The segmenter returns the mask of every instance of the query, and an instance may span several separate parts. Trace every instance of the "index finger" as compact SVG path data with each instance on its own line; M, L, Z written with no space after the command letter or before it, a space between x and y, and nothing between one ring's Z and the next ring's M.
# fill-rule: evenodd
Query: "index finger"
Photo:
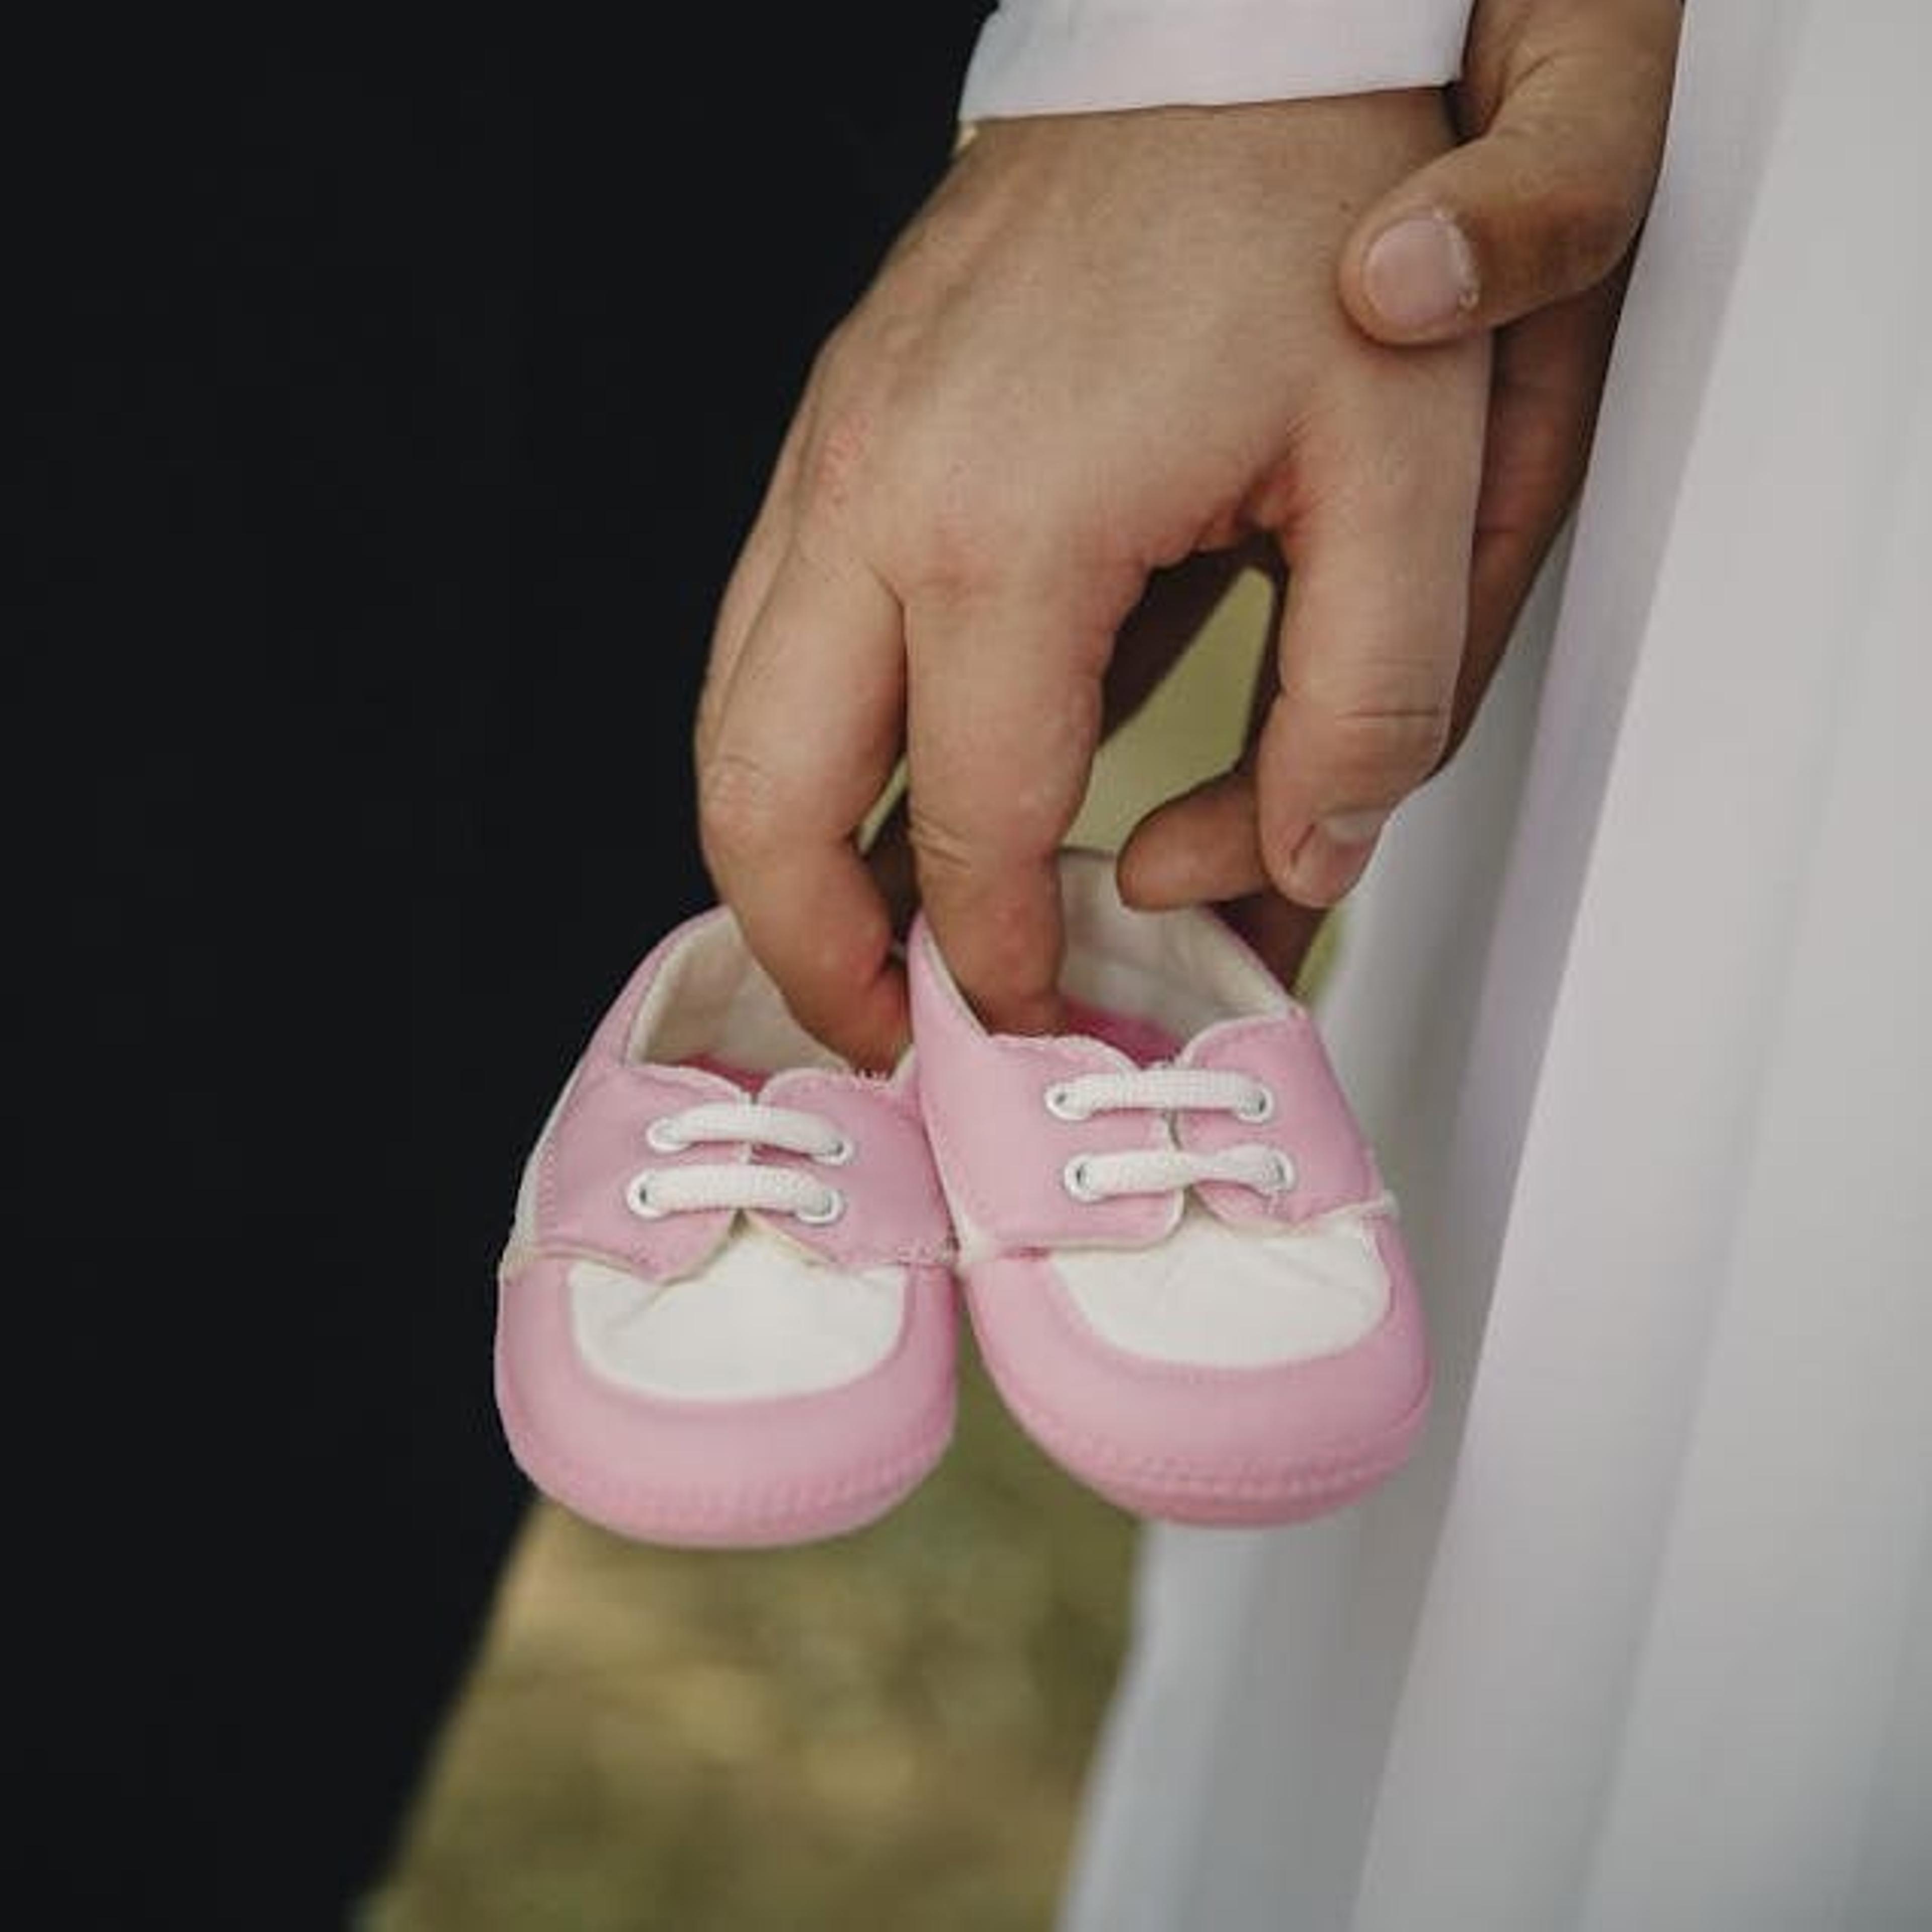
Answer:
M857 848L855 836L886 784L897 761L904 687L901 609L891 592L858 565L814 560L794 543L784 555L716 698L699 754L699 830L707 864L752 953L772 976L799 1024L854 1066L883 1070L895 1065L909 1040L909 1015L890 912Z
M1061 568L1035 581L1014 577L974 596L947 597L908 613L908 802L922 907L937 943L962 991L989 1029L1014 1033L1051 1033L1060 1024L1061 911L1057 854L1083 802L1100 734L1103 674L1119 615L1076 570Z

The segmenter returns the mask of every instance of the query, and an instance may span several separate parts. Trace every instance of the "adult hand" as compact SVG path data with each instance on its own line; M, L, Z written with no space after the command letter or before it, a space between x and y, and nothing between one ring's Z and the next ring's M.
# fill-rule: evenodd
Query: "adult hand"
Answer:
M1630 261L1660 167L1676 56L1681 0L1478 0L1454 107L1464 143L1426 164L1360 215L1341 250L1337 286L1348 312L1365 334L1388 345L1438 345L1496 332L1482 479L1468 588L1467 638L1442 758L1452 754L1471 722L1535 574L1576 495L1582 477ZM1292 712L1277 701L1238 770L1149 815L1127 842L1120 858L1124 892L1144 907L1223 901L1286 981L1292 980L1318 918L1276 896L1294 892L1298 874L1284 862L1283 832L1268 823L1269 767L1294 730Z
M984 124L820 356L721 606L697 734L701 837L715 881L802 1024L860 1065L890 1064L908 1030L890 912L854 839L905 749L918 892L951 967L988 1025L1027 1032L1057 1024L1060 934L1054 856L1082 801L1102 718L1102 684L1120 628L1163 568L1266 535L1293 567L1278 650L1282 692L1262 746L1262 840L1279 881L1315 903L1340 893L1358 869L1347 836L1431 769L1445 742L1460 665L1487 384L1484 337L1423 350L1372 341L1336 301L1334 265L1359 214L1450 141L1442 97L1428 90L1289 103L1027 118Z

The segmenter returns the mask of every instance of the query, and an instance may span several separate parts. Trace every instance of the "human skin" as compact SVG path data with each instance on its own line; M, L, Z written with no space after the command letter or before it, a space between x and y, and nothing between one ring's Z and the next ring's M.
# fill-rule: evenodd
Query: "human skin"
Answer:
M1461 140L1367 210L1346 240L1337 266L1337 292L1358 328L1392 346L1490 334L1493 352L1463 651L1443 761L1453 754L1472 722L1529 588L1580 488L1634 248L1662 158L1681 25L1680 0L1478 0L1462 75L1450 100ZM1234 772L1180 800L1154 806L1126 843L1120 860L1124 891L1143 907L1218 902L1292 983L1322 915L1283 896L1254 839L1254 745ZM1393 286L1375 271L1376 245L1394 232L1398 247L1430 230L1452 274L1431 282L1412 254Z
M904 748L919 898L963 991L994 1027L1036 1032L1058 1022L1059 912L1054 855L1078 809L1101 731L1103 680L1118 632L1156 570L1268 533L1294 570L1281 641L1283 720L1259 798L1275 844L1291 850L1319 817L1378 806L1420 778L1442 748L1459 661L1486 382L1486 341L1396 351L1367 339L1337 301L1333 266L1355 217L1451 138L1440 96L1426 91L1288 104L1035 118L984 124L819 357L722 606L698 729L701 832L718 887L803 1024L860 1065L889 1064L908 1030L890 913L853 841ZM1298 886L1333 897L1348 883L1318 865L1295 872Z
M1674 39L1675 0L1506 0L1478 8L1463 88L1248 106L1034 118L983 124L816 362L720 610L697 733L701 834L718 889L803 1024L859 1065L889 1065L908 1036L892 902L854 838L904 752L913 884L961 984L989 1025L1031 1032L1058 1024L1058 906L1053 865L1120 693L1185 643L1184 616L1226 572L1259 557L1288 587L1252 743L1235 773L1151 812L1122 851L1122 886L1137 903L1223 902L1287 979L1322 915L1360 876L1385 816L1446 757L1479 699L1516 609L1580 476L1628 250L1654 177ZM1393 278L1372 244L1407 214L1423 217L1424 248L1396 247ZM1429 311L1430 242L1448 234L1452 277L1440 314Z

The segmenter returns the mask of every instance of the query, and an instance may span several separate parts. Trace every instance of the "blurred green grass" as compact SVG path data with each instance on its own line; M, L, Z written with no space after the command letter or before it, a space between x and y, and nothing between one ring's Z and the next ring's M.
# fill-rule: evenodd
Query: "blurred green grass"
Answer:
M539 1504L515 1557L472 1682L442 1740L392 1882L368 1916L371 1932L765 1932L886 1922L907 1932L1034 1932L1050 1924L1084 1772L1124 1646L1134 1524L1048 1465L1004 1415L968 1339L953 1449L922 1488L879 1524L835 1541L775 1552L694 1553L633 1546Z
M365 1932L800 1932L888 1924L897 1932L1047 1932L1076 1826L1079 1793L1126 1642L1136 1523L1061 1474L1006 1417L962 1328L961 1414L951 1453L922 1487L880 1523L836 1541L769 1552L686 1552L628 1544L540 1502L514 1556L467 1688L452 1714L405 1832L390 1882L367 1912ZM1266 584L1239 580L1176 670L1103 752L1072 842L1112 850L1147 805L1226 766L1237 752L1268 608Z

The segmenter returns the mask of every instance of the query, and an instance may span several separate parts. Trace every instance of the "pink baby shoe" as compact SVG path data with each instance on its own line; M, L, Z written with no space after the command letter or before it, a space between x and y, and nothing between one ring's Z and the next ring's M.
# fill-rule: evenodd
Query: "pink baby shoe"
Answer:
M947 1214L926 1144L910 1055L891 1079L857 1076L799 1029L722 907L679 926L646 958L594 1033L528 1160L500 1272L494 1376L500 1414L512 1454L538 1488L578 1514L625 1536L658 1544L740 1546L794 1544L854 1530L885 1513L928 1474L948 1445L955 1420L957 1316Z
M958 989L922 917L910 941L914 1022L928 1133L952 1214L967 1306L988 1370L1017 1423L1066 1471L1124 1509L1182 1522L1256 1525L1289 1522L1334 1509L1363 1495L1403 1463L1426 1416L1430 1377L1424 1322L1394 1209L1310 1016L1225 922L1205 909L1144 914L1122 904L1106 856L1076 851L1062 862L1066 946L1063 985L1078 1031L1049 1038L988 1034Z

